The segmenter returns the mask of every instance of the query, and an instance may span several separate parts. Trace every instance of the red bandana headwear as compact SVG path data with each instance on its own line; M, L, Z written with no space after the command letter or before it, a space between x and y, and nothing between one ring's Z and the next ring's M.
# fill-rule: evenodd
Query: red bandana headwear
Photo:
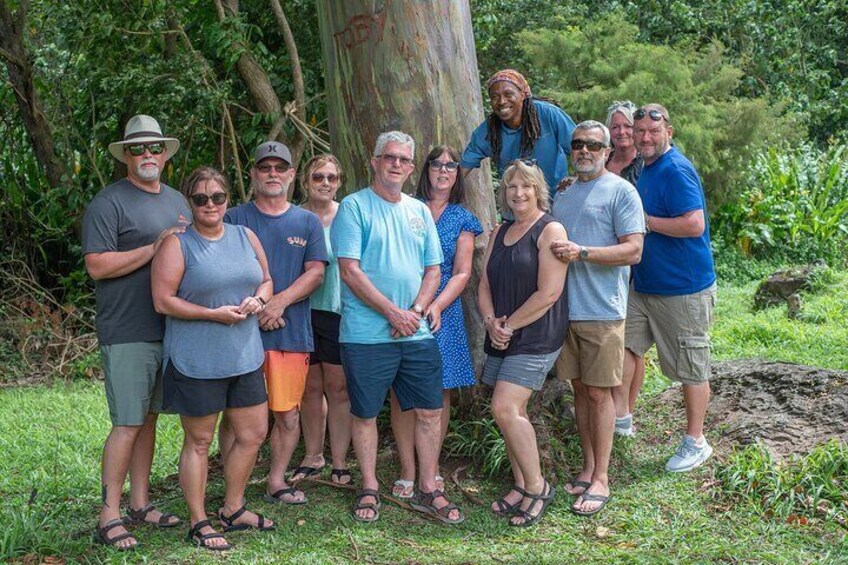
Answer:
M505 69L497 72L489 78L486 85L488 91L494 83L501 81L505 81L510 83L520 90L526 97L532 97L531 89L524 76L516 70L510 69Z

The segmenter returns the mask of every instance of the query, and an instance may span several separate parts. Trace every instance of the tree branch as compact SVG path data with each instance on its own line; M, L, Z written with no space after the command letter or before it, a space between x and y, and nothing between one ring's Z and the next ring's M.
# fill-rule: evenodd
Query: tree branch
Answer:
M270 0L271 8L274 13L284 39L292 67L292 79L294 87L295 100L292 115L298 118L301 122L305 122L305 92L303 75L296 43L288 22L279 0ZM291 143L294 163L298 163L302 154L304 145L304 138L299 128Z

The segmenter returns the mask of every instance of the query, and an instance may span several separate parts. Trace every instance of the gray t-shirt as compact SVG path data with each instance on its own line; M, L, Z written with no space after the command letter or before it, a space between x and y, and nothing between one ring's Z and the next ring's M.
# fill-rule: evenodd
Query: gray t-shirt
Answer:
M84 254L116 251L121 252L133 250L153 243L163 230L180 224L187 225L192 220L191 212L184 197L177 191L163 184L158 195L143 191L125 178L102 189L88 205L83 219L82 250ZM99 342L103 345L163 340L165 318L155 312L152 301L150 274L150 262L124 276L96 281L96 325Z
M637 192L633 185L613 173L607 172L589 182L576 182L565 190L557 193L551 214L565 226L570 240L579 245L589 247L606 247L618 244L621 236L645 232L643 209ZM577 321L610 321L626 319L629 275L630 268L626 266L617 267L600 265L586 261L570 263L567 281L569 308L569 319Z

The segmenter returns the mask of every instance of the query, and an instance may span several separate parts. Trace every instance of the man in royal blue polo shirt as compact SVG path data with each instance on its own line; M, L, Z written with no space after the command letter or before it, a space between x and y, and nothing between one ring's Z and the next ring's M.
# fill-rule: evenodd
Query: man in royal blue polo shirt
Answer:
M711 251L704 193L699 176L691 162L671 145L673 130L668 111L660 104L647 104L634 113L634 139L645 164L636 186L645 210L646 234L641 262L633 267L633 290L630 294L626 324L625 387L635 371L637 357L643 357L652 344L656 343L661 369L666 376L682 384L687 420L686 434L676 452L667 462L666 471L685 472L700 466L713 453L702 432L710 393L709 376L710 345L708 332L716 295L716 278Z

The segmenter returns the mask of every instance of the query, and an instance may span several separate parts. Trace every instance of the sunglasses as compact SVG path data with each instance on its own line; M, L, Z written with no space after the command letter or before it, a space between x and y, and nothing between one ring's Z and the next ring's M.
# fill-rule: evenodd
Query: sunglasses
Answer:
M658 110L645 110L640 108L633 113L634 120L639 120L643 119L646 115L653 121L658 122L664 120L668 122L667 118Z
M142 156L145 152L145 150L149 151L152 155L158 155L163 153L166 147L164 143L139 143L139 144L126 145L126 150L133 156Z
M589 140L576 139L571 141L571 149L574 151L580 151L585 147L591 152L596 152L601 150L607 147L607 145L599 141Z
M524 165L529 167L533 167L537 166L537 160L535 159L529 159L519 158L521 159L516 159L511 162L510 165L513 165L517 163L520 163Z
M272 169L278 173L285 173L291 168L289 164L285 163L275 165L265 164L260 164L256 166L256 169L262 173L270 173Z
M443 170L447 172L454 172L458 170L459 164L458 162L450 161L445 162L436 160L429 161L429 168L435 171L439 171Z
M227 202L227 194L224 192L215 192L210 196L203 193L192 194L190 198L193 204L197 207L203 207L211 200L214 205L221 205Z
M407 166L411 165L413 163L413 159L402 156L390 154L384 154L379 156L385 161L391 163L398 162L402 165Z
M317 173L311 173L311 180L316 183L322 183L325 179L331 184L336 183L340 178L338 174L330 173L331 174Z

